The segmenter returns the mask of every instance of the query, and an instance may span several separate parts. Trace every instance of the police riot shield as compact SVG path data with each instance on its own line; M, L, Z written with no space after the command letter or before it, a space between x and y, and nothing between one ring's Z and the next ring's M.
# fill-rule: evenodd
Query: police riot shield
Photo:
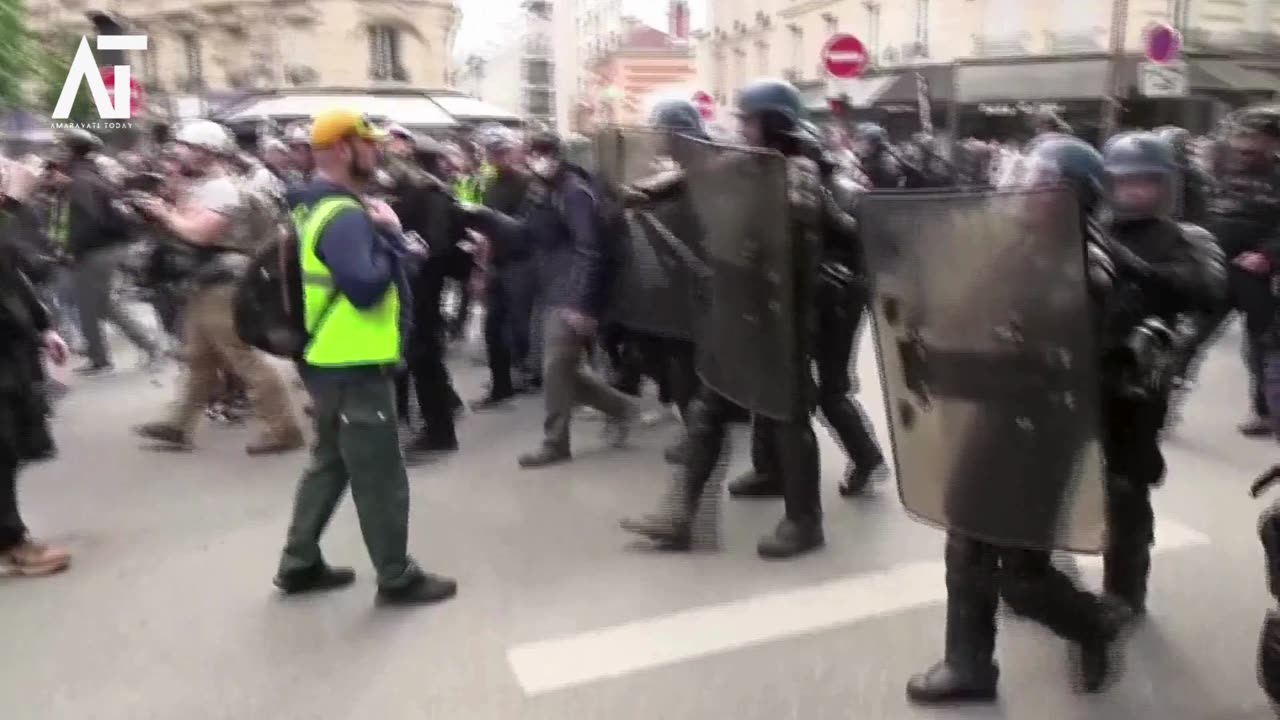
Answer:
M886 408L903 504L917 519L1001 546L1097 553L1103 546L1105 524L1103 459L1100 438L1100 381L1086 278L1085 249L1077 202L1067 189L1056 187L1017 191L871 193L863 197L859 215L873 287L871 305Z
M699 376L706 385L754 413L783 421L807 416L807 379L803 357L802 292L797 283L802 258L795 238L788 195L786 158L774 152L678 137L673 139L673 157L685 173L687 192L703 232L703 246L710 272L705 299L696 318L697 364Z
M708 270L701 257L700 230L687 198L678 193L673 196L622 211L624 231L617 246L616 273L612 288L610 319L620 325L651 335L687 340L693 340L697 297ZM656 129L611 127L598 132L594 143L600 180L620 194L622 186L649 181L676 172L677 168L670 157L670 133Z

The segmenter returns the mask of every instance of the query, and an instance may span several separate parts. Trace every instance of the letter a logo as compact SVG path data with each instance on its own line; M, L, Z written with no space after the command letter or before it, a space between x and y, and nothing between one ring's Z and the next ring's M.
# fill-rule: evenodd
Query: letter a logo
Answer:
M68 120L82 79L87 81L91 95L100 117L105 120L124 120L131 116L131 80L130 65L114 65L114 101L107 89L86 38L82 37L51 118L58 120ZM98 50L145 50L147 46L147 37L143 35L122 35L118 36L98 36L97 44Z

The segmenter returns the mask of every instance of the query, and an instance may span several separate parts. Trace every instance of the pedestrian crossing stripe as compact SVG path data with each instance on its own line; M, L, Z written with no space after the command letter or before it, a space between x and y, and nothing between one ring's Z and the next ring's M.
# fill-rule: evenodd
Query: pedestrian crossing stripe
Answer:
M884 570L729 602L700 607L557 638L514 646L508 650L508 662L526 696L535 696L704 657L942 603L946 598L942 560L906 563ZM1210 544L1206 535L1173 521L1161 520L1157 527L1156 554ZM1087 576L1101 574L1101 557L1086 557L1077 563Z

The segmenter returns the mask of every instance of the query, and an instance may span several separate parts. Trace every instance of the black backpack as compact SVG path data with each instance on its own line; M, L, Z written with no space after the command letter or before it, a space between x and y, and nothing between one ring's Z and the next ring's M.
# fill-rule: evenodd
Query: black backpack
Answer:
M274 356L301 361L312 336L306 327L300 252L300 227L303 222L312 222L316 212L324 212L328 216L320 219L319 232L338 212L356 202L344 196L330 196L311 208L300 206L294 209L292 221L280 224L277 238L264 244L254 256L247 270L238 282L234 300L234 323L237 334L244 343ZM338 295L335 289L327 302L330 307Z

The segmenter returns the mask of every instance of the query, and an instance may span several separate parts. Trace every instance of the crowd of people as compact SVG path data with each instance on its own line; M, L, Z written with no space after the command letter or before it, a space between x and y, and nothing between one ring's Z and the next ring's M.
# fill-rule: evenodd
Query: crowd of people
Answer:
M1244 316L1253 395L1242 433L1275 438L1280 430L1280 357L1274 281L1280 274L1280 110L1243 111L1207 141L1176 128L1121 133L1098 152L1054 118L1042 118L1035 137L1020 149L967 139L946 152L927 135L897 145L874 123L832 132L809 123L795 87L761 80L739 93L740 144L786 157L786 202L797 244L816 236L818 259L798 282L813 289L786 330L796 338L795 378L754 378L796 390L754 403L700 377L699 352L733 363L734 337L665 337L618 321L619 244L628 243L627 214L642 209L659 217L705 191L691 165L667 161L649 177L613 182L579 159L580 146L555 134L483 126L468 143L448 144L370 120L355 109L335 109L246 145L215 121L195 120L176 127L168 144L149 152L110 153L87 131L68 131L52 157L4 162L0 234L0 561L6 573L40 577L67 568L69 553L33 539L18 513L17 474L22 465L53 456L47 365L80 354L79 375L100 376L116 367L101 325L110 321L138 348L146 369L179 361L184 379L170 414L134 429L147 442L192 449L200 419L252 410L262 430L246 449L252 455L292 452L304 446L303 413L314 427L311 460L301 479L274 584L288 595L351 585L355 572L326 562L319 541L343 493L350 489L383 604L426 604L453 597L458 583L418 567L408 553L408 467L460 450L457 413L498 408L521 394L541 393L545 408L543 442L516 460L525 469L571 461L574 410L586 405L605 416L608 442L621 445L637 420L641 377L651 379L683 429L666 452L673 484L655 513L623 520L622 527L676 552L692 547L692 523L720 457L727 423L750 420L753 470L730 484L731 496L783 497L784 517L757 547L762 558L791 558L824 546L813 412L819 409L848 457L842 495L867 494L889 476L889 464L853 391L851 361L878 281L858 213L864 198L879 191L1012 192L1049 185L1068 186L1078 216L1098 338L1102 447L1108 463L1105 593L1089 593L1049 563L1052 538L1029 548L953 525L946 545L948 603L945 657L909 683L908 696L921 704L996 697L995 608L999 599L1077 644L1082 687L1096 693L1114 677L1121 630L1144 613L1153 528L1150 494L1165 474L1158 440L1177 400L1194 385L1196 360L1232 310ZM465 404L454 388L446 360L448 343L463 333L472 305L481 305L490 381L485 395ZM693 105L669 100L653 109L652 126L684 141L715 146ZM264 258L281 258L282 314L258 312L279 298L253 296L245 278L274 269ZM163 336L153 334L118 287L122 273L155 310ZM1008 447L974 447L974 468L1008 467L985 456ZM295 378L306 387L308 404L298 413L288 398ZM277 351L279 336L297 331L295 351ZM690 264L716 266L704 250Z

